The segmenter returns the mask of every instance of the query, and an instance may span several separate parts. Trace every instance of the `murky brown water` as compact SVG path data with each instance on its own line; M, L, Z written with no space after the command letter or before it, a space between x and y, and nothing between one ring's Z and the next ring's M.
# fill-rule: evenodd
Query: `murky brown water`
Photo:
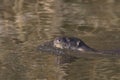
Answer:
M37 46L43 43L51 40L58 36L72 36L81 38L84 41L90 46L99 50L107 50L120 49L120 8L119 10L120 5L120 1L118 0L63 0L1 0L0 7L0 80L120 80L120 58L102 57L85 57L87 58L82 57L71 63L63 64L59 64L59 60L61 56L52 55L48 53L44 52L36 51Z

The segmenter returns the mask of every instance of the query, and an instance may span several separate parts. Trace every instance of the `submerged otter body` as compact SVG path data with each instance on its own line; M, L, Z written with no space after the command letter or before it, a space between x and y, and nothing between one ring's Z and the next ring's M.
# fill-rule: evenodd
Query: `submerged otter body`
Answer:
M66 53L61 50L69 50L67 51L71 50L76 51L80 53L81 52L90 52L88 51L93 52L95 52L97 54L109 54L116 55L120 55L120 50L106 50L102 51L98 50L95 49L90 47L86 44L80 39L75 37L58 37L56 38L52 41L51 41L39 46L38 49L39 50L43 51L54 52L56 54L64 54Z

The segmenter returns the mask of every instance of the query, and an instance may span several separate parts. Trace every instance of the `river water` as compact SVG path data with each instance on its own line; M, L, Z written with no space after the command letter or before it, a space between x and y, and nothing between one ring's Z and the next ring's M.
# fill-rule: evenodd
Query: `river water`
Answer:
M58 56L50 54L52 52L44 52L36 50L39 45L45 42L53 40L56 36L72 36L77 37L83 40L87 44L92 47L99 50L109 50L120 49L120 1L116 0L1 0L0 7L0 80L120 80L120 58L99 56L88 57L82 57L72 62L61 64L59 63L62 56Z

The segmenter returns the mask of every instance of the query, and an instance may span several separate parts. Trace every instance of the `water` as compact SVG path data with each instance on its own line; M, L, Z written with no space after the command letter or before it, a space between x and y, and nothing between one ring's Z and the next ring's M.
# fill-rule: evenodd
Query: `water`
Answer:
M119 21L120 17L120 11L119 9L120 5L120 1L116 0L74 0L37 0L11 0L13 1L6 0L2 0L0 4L0 60L0 80L120 80L120 59L116 58L96 56L91 57L87 56L88 57L82 57L70 63L59 64L61 57L56 55L50 54L52 52L42 52L36 50L37 46L45 42L53 40L56 36L72 36L80 38L90 46L96 49L101 50L109 50L120 49L120 25Z

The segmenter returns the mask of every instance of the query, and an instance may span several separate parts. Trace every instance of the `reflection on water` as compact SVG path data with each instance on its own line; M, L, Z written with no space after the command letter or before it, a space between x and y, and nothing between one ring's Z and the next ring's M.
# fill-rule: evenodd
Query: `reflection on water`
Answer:
M98 80L107 80L111 79L114 80L114 79L118 80L120 79L119 75L119 71L116 71L119 67L120 66L119 63L120 60L110 59L106 59L104 58L102 59L103 58L99 59L101 58L95 59L90 59L82 58L80 59L74 63L72 64L65 70L67 70L66 72L70 75L65 78L68 80L75 80L73 79L80 80L88 80L90 79L95 80L93 79Z
M78 37L85 41L89 45L94 48L102 50L119 49L120 47L120 26L119 20L120 12L119 8L120 6L120 1L116 0L105 0L107 1L101 0L2 0L0 4L0 79L3 80L91 80L119 80L120 70L120 59L116 58L104 57L92 57L80 58L71 63L63 64L58 64L62 56L51 55L50 52L41 52L36 50L37 46L45 42L50 41L57 36L71 36Z

